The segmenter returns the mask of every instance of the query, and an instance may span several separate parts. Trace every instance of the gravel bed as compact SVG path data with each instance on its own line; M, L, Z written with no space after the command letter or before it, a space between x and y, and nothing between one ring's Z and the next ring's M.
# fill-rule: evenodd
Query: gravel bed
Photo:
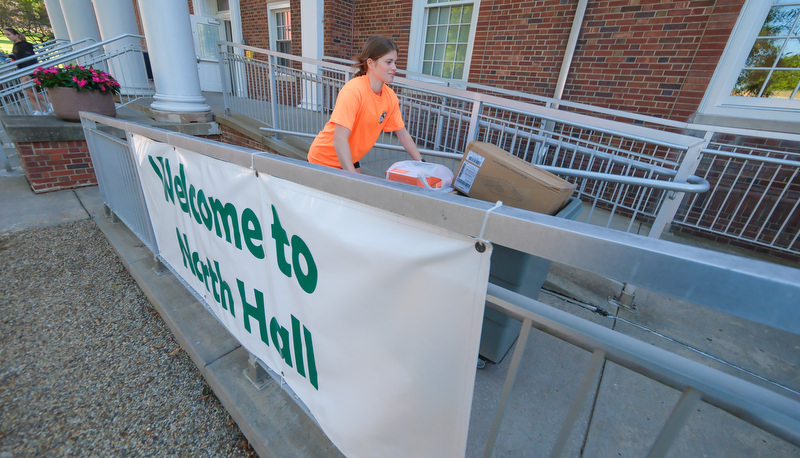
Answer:
M121 263L102 233L90 219L46 228L38 228L0 236L0 457L35 456L255 456L252 448L168 328Z

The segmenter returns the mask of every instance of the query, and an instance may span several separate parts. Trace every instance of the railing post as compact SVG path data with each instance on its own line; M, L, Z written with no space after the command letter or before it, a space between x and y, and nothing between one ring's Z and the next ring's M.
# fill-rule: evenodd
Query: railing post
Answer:
M702 392L687 386L678 402L648 454L648 458L662 457L666 455L681 429L693 412L697 403L701 401L702 397Z
M232 81L229 81L233 67L227 59L228 52L223 50L223 44L219 42L217 43L218 57L222 86L223 103L225 108L225 116L231 116L231 110L229 98L230 96L229 92L232 92ZM226 71L226 62L227 66L231 71Z
M473 104L471 117L470 120L467 137L467 144L471 141L477 140L477 136L479 120L479 116L482 108L482 103L480 100L476 100Z
M663 232L673 221L682 202L685 192L669 192L666 197L659 210L648 236L652 238L660 238ZM685 182L687 178L694 174L699 165L702 150L707 147L713 133L708 131L703 140L692 146L687 150L673 180L677 182Z
M527 341L533 322L531 318L525 318L522 323L522 327L516 345L504 384L503 388L494 419L484 451L484 458L490 458L493 453L495 443L504 414L506 405L519 368Z
M270 56L268 60L270 92L270 96L271 126L277 128L281 128L284 126L279 126L277 120L277 88L275 70L277 66L277 58L274 56Z

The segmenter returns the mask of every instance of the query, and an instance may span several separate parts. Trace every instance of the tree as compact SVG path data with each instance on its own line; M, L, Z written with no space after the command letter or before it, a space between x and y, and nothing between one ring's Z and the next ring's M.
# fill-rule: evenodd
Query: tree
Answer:
M38 43L52 40L54 36L43 0L0 0L0 26L4 27L12 27L21 33L26 36L27 40L33 43Z

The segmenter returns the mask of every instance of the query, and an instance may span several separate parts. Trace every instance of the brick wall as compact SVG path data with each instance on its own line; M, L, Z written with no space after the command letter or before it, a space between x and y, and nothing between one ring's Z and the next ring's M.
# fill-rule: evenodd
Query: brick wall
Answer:
M570 72L563 95L564 99L600 106L685 121L697 110L743 4L745 0L694 0L690 1L646 0L597 0L589 3ZM471 82L546 96L554 95L578 0L545 0L525 2L517 0L481 0L470 70ZM353 55L357 53L366 38L373 34L384 34L394 39L400 47L399 68L406 68L412 1L375 0L355 3L353 26ZM337 11L340 0L328 0L325 7ZM326 34L326 49L334 46L333 39Z
M554 91L573 19L577 1L563 2L551 1L524 2L505 0L481 1L470 69L471 82L542 95L551 96Z
M354 56L354 41L353 37L354 29L354 13L355 9L353 0L327 0L324 5L325 10L324 15L324 55L344 59L352 59Z
M69 141L39 142L17 142L15 146L19 156L20 164L27 177L33 191L39 193L88 186L97 184L96 178L87 146L85 140L73 140Z
M266 151L265 146L258 141L246 136L239 132L225 125L221 124L220 127L220 134L218 140L220 142L233 145L252 149L260 151Z
M407 59L412 8L413 4L411 0L401 1L378 1L356 2L354 11L353 26L353 41L351 54L347 58L352 58L360 53L366 39L373 35L383 35L393 39L400 49L398 58L397 67L403 69L407 68Z
M269 39L267 2L263 0L240 0L240 6L243 37L248 45L251 46L265 49L269 49Z
M589 2L563 97L567 100L684 121L694 114L700 103L735 22L744 0L715 1L605 0ZM578 1L517 2L506 0L482 1L470 76L470 81L553 97L576 6Z
M606 0L589 3L586 14L586 26L579 40L573 70L564 94L566 98L586 103L683 121L695 113L703 96L742 6L744 0L716 1L656 1L626 2Z

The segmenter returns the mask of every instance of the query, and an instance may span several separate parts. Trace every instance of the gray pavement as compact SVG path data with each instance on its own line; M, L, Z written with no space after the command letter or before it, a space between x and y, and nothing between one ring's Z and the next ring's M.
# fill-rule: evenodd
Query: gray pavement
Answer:
M259 387L243 375L249 366L247 353L171 273L157 270L152 255L124 225L104 215L102 197L97 186L35 195L17 166L13 172L0 172L0 234L91 218L105 235L122 261L260 456L334 456L340 453L280 385L270 379ZM579 301L568 301L545 290L539 300L642 340L643 345L657 345L800 400L800 337L642 290L637 291L637 311L612 307L607 298L618 293L620 284L553 265L545 285L546 290L565 294ZM590 355L544 333L533 331L496 447L495 456L543 456L549 453ZM594 396L582 409L576 430L567 444L566 456L644 456L681 393L608 362L594 384ZM799 449L704 403L693 415L671 452L671 456L800 456ZM488 364L476 377L467 456L481 456L511 357L507 356L498 364ZM612 316L602 317L575 304L583 302L606 308Z

